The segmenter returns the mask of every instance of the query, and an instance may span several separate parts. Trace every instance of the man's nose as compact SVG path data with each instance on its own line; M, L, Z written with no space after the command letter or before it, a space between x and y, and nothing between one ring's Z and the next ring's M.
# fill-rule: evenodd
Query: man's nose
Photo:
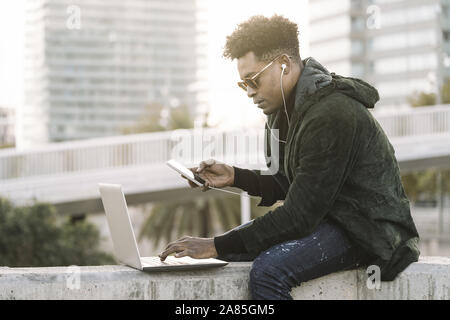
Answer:
M249 86L247 86L247 94L249 98L251 98L256 94L256 90L252 88Z

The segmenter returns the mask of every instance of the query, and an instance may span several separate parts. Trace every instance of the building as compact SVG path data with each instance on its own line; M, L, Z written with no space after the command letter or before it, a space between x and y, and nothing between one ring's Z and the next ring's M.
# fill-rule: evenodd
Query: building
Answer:
M137 122L148 106L157 103L171 108L183 104L188 105L193 117L199 116L198 111L204 112L207 96L205 85L207 74L207 52L205 15L201 13L205 8L205 1L199 0L29 0L26 7L24 84L25 88L25 104L18 111L19 127L17 141L19 149L43 143L121 134L122 129Z
M14 146L15 142L15 123L14 125L15 118L15 114L14 109L10 108L2 107L0 105L0 148L3 147Z
M310 45L311 55L315 57L331 71L344 75L361 78L376 86L379 91L381 99L377 106L384 108L399 108L408 106L408 97L416 91L436 92L446 78L450 76L450 16L450 1L442 0L310 0Z

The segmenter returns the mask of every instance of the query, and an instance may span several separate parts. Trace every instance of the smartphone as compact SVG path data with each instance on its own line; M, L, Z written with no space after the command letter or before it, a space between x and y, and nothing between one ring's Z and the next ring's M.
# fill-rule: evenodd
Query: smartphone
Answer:
M173 169L194 183L199 186L202 186L205 182L205 180L201 178L201 177L194 173L189 169L172 158L171 160L167 161L166 163L169 167Z

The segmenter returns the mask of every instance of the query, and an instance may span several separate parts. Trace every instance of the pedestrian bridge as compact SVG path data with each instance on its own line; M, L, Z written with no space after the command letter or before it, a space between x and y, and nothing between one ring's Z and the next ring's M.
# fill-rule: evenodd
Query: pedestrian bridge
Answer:
M26 204L34 200L49 202L54 204L61 213L85 213L102 211L97 184L101 182L106 183L117 183L122 185L129 204L135 204L163 200L190 198L205 195L197 189L190 191L185 180L164 164L171 158L175 158L189 166L194 166L200 161L210 157L223 161L229 164L254 169L264 169L264 132L260 130L221 131L216 129L187 130L140 134L56 143L40 146L25 150L10 149L0 150L0 196L10 198L15 204ZM400 168L403 172L431 168L450 168L450 105L443 106L417 108L392 114L373 114L388 135L395 150ZM226 194L219 191L210 190L218 195Z

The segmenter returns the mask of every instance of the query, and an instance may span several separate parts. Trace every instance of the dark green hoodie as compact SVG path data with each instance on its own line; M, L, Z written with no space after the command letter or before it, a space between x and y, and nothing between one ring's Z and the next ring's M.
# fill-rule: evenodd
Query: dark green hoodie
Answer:
M278 243L307 236L312 233L321 221L329 219L340 225L353 241L376 257L372 263L380 267L382 281L392 280L411 263L417 261L419 256L418 242L419 236L411 216L409 202L403 188L394 149L382 129L367 108L373 108L379 98L377 90L362 80L331 74L312 57L304 61L305 67L297 84L294 108L291 114L286 145L280 144L279 160L275 156L276 152L272 152L271 163L279 163L278 176L285 176L289 182L283 205L254 220L250 225L235 231L242 240L248 252L258 253ZM279 112L268 117L270 128L277 128ZM269 155L271 150L270 133L267 133ZM271 205L275 201L271 201L262 205Z

